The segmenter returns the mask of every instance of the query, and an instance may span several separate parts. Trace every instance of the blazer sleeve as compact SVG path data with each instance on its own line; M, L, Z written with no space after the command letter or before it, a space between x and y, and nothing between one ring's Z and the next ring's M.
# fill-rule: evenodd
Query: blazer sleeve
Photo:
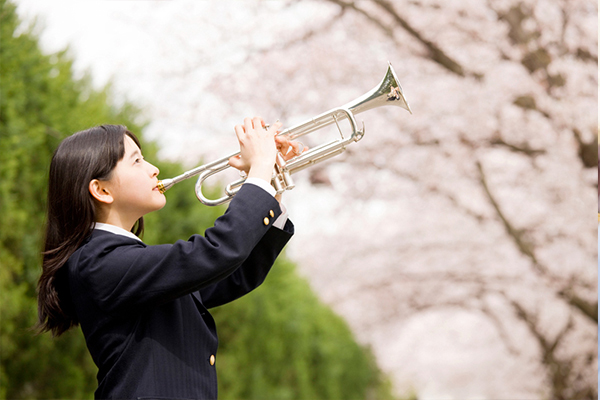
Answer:
M85 289L87 293L99 307L107 312L117 312L151 305L162 304L219 282L237 270L245 261L253 258L253 250L270 230L273 222L281 213L278 202L263 190L253 185L244 185L231 202L226 212L215 221L215 225L206 231L204 236L194 235L187 241L178 241L174 244L150 246L136 240L105 232L92 235L91 240L72 256L68 263L71 277ZM255 254L266 251L269 246L266 242Z
M236 271L225 279L200 290L200 294L204 305L208 308L216 307L231 302L255 289L262 284L276 259L294 233L294 226L289 219L283 229L273 227L269 229L252 251L249 256Z

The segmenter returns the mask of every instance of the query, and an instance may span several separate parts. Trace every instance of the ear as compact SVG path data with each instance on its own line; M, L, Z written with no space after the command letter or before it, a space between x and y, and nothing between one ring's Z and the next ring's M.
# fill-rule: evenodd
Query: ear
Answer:
M114 199L110 191L105 182L101 181L97 179L93 179L89 184L89 190L92 196L101 203L110 204L114 201Z

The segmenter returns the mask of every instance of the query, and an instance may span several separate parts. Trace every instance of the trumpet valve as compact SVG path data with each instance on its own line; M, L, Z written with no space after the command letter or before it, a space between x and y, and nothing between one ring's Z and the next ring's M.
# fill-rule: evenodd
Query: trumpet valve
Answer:
M294 189L295 185L291 176L291 175L288 170L285 170L282 174L282 179L285 185L285 189L288 190Z
M280 175L277 173L275 173L272 178L272 185L278 194L282 193L286 190L285 189L283 186Z
M278 153L276 159L276 163L274 167L273 185L277 192L277 193L281 193L286 190L292 190L295 186L293 180L289 171L287 168L287 164L281 153Z

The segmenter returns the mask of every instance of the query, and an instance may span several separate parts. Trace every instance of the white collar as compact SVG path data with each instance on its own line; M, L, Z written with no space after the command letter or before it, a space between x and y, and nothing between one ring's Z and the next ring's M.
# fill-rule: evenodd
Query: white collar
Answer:
M94 229L102 230L116 234L125 236L141 241L141 239L131 232L127 231L124 229L120 227L110 224L96 222L94 226Z

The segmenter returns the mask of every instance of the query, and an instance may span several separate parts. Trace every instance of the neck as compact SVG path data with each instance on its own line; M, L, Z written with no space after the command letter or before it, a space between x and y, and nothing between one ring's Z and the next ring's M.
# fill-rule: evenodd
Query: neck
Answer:
M129 232L132 231L135 224L139 218L127 217L117 213L108 211L109 212L103 213L99 217L96 222L109 224L112 225L117 226Z

